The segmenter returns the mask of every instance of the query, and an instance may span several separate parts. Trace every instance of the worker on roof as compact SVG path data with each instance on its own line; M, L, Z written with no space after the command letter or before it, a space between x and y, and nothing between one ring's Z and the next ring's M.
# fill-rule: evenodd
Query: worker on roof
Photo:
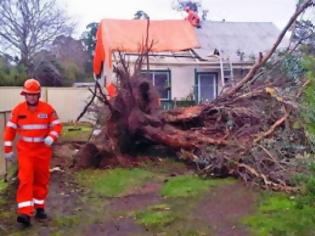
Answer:
M18 174L19 184L16 197L17 205L17 221L25 226L31 226L31 216L36 209L35 218L40 219L44 219L48 217L45 211L45 202L48 192L49 170L50 162L52 155L52 145L61 133L62 127L54 108L46 102L40 101L41 89L40 83L34 79L29 79L25 81L21 95L25 96L25 100L13 108L10 119L6 126L4 134L4 157L8 160L13 160L14 156L13 147L13 141L17 133L20 137L17 143L18 169Z
M202 27L200 25L200 17L198 15L197 11L196 11L192 9L188 6L187 6L184 8L188 15L185 19L186 21L187 19L189 23L193 26L198 28Z
M108 83L106 86L107 94L109 98L110 99L111 99L117 96L118 92L117 90L117 86L112 82Z

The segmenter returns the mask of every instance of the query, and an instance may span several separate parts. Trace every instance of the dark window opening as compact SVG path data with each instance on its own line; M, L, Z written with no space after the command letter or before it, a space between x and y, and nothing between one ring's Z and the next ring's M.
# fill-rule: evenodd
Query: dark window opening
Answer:
M170 84L170 72L168 71L143 71L142 74L146 76L145 77L152 81L153 86L157 88L159 94L161 99L164 100L169 100L171 99L170 94L171 89Z

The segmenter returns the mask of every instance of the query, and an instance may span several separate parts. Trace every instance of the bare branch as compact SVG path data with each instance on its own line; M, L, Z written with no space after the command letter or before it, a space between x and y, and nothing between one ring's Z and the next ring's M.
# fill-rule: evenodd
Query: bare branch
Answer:
M221 96L230 96L238 91L245 84L253 78L257 72L269 59L275 51L281 42L284 37L286 33L292 25L300 15L302 13L309 7L313 5L314 4L312 0L308 0L299 7L296 11L280 34L270 51L258 61L255 64L243 79Z
M289 114L286 110L285 113L285 114L274 123L270 128L270 129L263 133L258 135L256 139L255 137L254 143L256 143L263 139L263 138L267 137L273 133L278 126L279 126L288 118Z
M84 108L83 110L79 115L76 120L77 123L83 116L87 111L88 107L92 104L96 96L97 86L95 83L94 90L95 91L93 91L89 89L93 96L92 97L85 107Z
M28 67L31 65L34 55L54 40L57 36L68 33L69 25L69 18L66 17L64 11L57 9L56 0L2 0L0 6L0 39L1 45L12 45L15 51L20 54L20 61Z

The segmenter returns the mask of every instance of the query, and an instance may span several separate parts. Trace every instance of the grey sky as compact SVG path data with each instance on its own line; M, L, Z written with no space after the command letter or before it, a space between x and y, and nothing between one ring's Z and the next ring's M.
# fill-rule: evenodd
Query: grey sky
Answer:
M104 0L90 0L86 1L70 0L58 0L61 5L65 7L68 13L78 24L77 34L80 34L88 23L93 22L98 22L104 18L114 18L129 19L133 18L134 14L137 10L143 10L149 15L151 19L181 19L185 17L185 14L177 12L171 7L174 0ZM251 21L274 22L279 29L283 28L293 13L295 9L296 0L203 0L202 4L204 8L209 10L208 17L209 20L220 20L224 19L227 21Z

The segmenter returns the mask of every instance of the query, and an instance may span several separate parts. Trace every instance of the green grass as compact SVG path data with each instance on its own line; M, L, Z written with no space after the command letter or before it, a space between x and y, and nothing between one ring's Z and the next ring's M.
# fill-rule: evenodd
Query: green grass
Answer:
M87 141L92 131L92 126L89 124L80 124L76 125L70 124L64 124L61 137L60 138L61 141Z
M28 235L26 236L32 235L33 230L31 229L33 228L29 227L27 228L26 228L20 231L15 232L8 234L11 236L24 236Z
M170 157L164 158L166 157L161 158L157 156L156 159L156 161L145 161L138 164L144 169L146 169L158 174L168 174L168 175L173 172L179 171L183 172L187 171L187 168L184 162L175 160L174 157Z
M0 180L0 194L2 192L7 188L8 184L5 182L3 181L5 180Z
M170 207L164 204L160 204L162 205L154 205L143 211L138 212L135 214L136 220L138 223L143 225L146 227L155 228L165 226L171 223L176 220L176 216L175 216L174 212L171 211Z
M213 179L202 179L199 177L195 175L185 175L183 176L177 176L168 180L161 190L161 195L165 197L173 198L184 197L188 197L197 196L203 193L213 187L217 186L221 184L227 184L233 181L230 179L223 180Z
M54 218L54 224L58 226L59 227L72 227L78 225L79 225L80 221L80 216L76 215L71 215L67 216L59 216Z
M134 168L136 169L127 169L118 168L110 170L84 170L76 173L76 178L79 183L89 188L95 193L99 194L106 197L117 197L122 196L126 194L130 191L135 188L140 187L149 179L154 175L150 172L142 169Z
M2 193L7 189L8 183L4 182L4 180L0 180L0 206L4 205L5 204L7 200L5 199L4 198L1 193ZM0 217L2 214L2 212L0 212Z
M309 206L305 206L302 208L297 207L295 199L283 194L266 194L263 201L259 207L258 211L255 215L248 217L243 220L244 223L250 226L253 235L256 236L301 236L315 235L315 209Z

